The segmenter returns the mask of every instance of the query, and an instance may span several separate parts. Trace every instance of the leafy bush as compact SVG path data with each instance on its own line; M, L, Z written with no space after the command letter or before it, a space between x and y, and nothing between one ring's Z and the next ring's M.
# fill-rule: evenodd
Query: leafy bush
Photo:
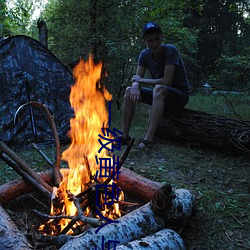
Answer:
M250 84L250 55L236 55L238 56L226 57L228 56L223 56L216 61L217 65L217 67L216 72L209 77L209 81L214 83L217 87L221 87L226 88L232 90L242 89L247 88Z

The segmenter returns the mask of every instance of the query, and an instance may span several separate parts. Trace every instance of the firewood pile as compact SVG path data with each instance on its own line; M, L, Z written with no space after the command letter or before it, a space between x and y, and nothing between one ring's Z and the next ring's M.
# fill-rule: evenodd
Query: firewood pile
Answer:
M115 182L123 191L127 195L131 195L139 202L120 201L121 217L116 217L112 220L103 220L103 219L85 215L84 210L87 206L93 205L95 198L95 183L78 195L73 195L69 190L68 199L76 206L77 210L76 216L66 218L70 221L67 226L56 235L51 233L40 237L27 240L26 235L19 231L4 209L0 206L1 222L1 226L0 249L36 249L54 246L50 249L146 249L179 249L185 249L185 245L180 235L183 228L195 210L195 197L189 190L183 189L179 189L173 190L171 186L158 183L143 177L121 166L119 179ZM0 202L3 206L16 197L29 192L36 190L50 203L56 185L55 170L43 173L35 173L24 160L18 157L4 142L0 142L1 158L23 178L0 186ZM57 216L53 216L37 211L33 211L36 216L40 217L44 220L53 220L53 223L67 217L62 214ZM124 154L121 161L125 161L127 155L132 145L129 145ZM60 205L60 197L56 202ZM110 181L106 179L106 184ZM73 225L79 225L74 228ZM56 166L57 170L61 170Z

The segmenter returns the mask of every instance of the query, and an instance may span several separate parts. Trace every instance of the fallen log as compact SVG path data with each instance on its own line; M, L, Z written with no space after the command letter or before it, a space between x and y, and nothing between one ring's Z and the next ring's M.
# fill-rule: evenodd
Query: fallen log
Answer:
M194 195L190 191L186 189L177 189L173 191L171 187L167 185L165 185L158 189L155 193L153 198L151 202L152 209L161 216L165 220L167 227L175 230L181 232L187 221L196 211L196 199Z
M30 184L38 190L41 194L49 199L51 198L51 193L46 189L38 182L27 173L14 162L5 155L4 153L0 153L0 158L4 161L16 171L26 182Z
M119 179L117 185L121 187L125 192L140 200L143 203L149 202L152 198L157 189L159 189L162 185L161 183L155 182L144 177L122 166L120 170ZM34 187L27 183L21 179L18 179L11 181L0 186L0 203L5 204L9 201L25 193L28 193L34 191ZM42 173L38 173L39 178L43 180L48 183L53 183L53 173L50 171Z
M22 250L33 249L28 242L24 235L18 230L16 226L0 204L0 249L11 250Z
M0 186L0 204L6 204L13 199L22 195L25 193L30 193L34 191L34 186L26 182L22 179L16 179L12 181L11 181ZM54 182L53 181L53 173L51 172L44 172L42 173L37 173L38 176L44 181L48 183Z
M125 195L127 193L131 195L135 198L139 200L143 203L149 202L152 198L154 194L154 193L163 185L158 182L153 181L140 175L135 172L128 169L124 167L122 167L120 171L119 178L117 181L117 185L123 190L125 191ZM126 201L126 196L125 199Z
M192 213L192 208L194 205L195 197L188 190L182 189L177 192L172 190L168 185L161 188L160 194L154 196L152 201L116 220L119 222L105 225L101 229L91 228L82 234L71 238L60 248L61 250L78 249L93 249L97 246L97 249L102 249L103 241L103 236L106 241L117 242L118 244L122 244L130 242L139 238L146 237L146 236L168 227L175 227L177 230L177 225L172 225L172 221L168 218L174 215L174 222L178 221L178 226L183 226ZM183 219L182 223L179 222Z
M137 250L145 250L143 249L152 250L167 250L165 249L172 250L185 250L186 248L182 239L179 234L177 234L174 230L168 229L163 229L153 234L128 243L123 244L116 247L116 250L132 250L130 249Z
M161 120L156 132L154 136L167 140L172 140L187 143L191 145L195 145L199 144L210 149L215 149L224 152L244 153L246 154L250 152L250 121L246 121L210 114L204 112L187 109L183 109L175 113L169 115L165 115Z

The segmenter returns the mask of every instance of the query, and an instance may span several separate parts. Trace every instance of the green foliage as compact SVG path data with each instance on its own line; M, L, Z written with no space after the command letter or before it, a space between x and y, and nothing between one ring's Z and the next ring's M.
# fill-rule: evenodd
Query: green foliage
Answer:
M31 22L31 17L34 11L34 5L33 1L27 0L16 0L15 3L14 7L8 9L8 18L12 20L10 22L9 20L10 28L11 30L14 35L17 34L29 34L29 29Z
M0 36L9 36L10 34L10 26L9 21L10 19L7 14L7 9L6 2L5 0L1 0L0 3Z
M198 79L206 78L212 74L214 79L216 67L217 69L217 60L221 57L225 56L232 57L239 55L245 56L246 52L249 47L249 24L247 21L249 14L249 1L222 0L216 1L210 0L204 1L196 0L191 3L189 7L190 14L186 20L187 27L194 27L199 30L198 41L198 62L201 67L197 72ZM202 5L202 10L200 13L195 5L198 6ZM225 70L229 71L231 70L227 69Z
M196 34L193 30L183 27L182 21L185 16L182 12L186 5L181 1L174 1L171 3L164 1L143 1L143 3L136 1L127 1L101 0L93 2L84 2L80 6L76 0L65 1L67 0L58 1L54 0L47 5L43 14L49 29L49 48L66 64L78 59L81 54L87 56L91 52L96 60L102 60L104 64L104 68L108 73L108 78L104 80L119 106L122 92L127 85L130 84L130 79L135 72L138 56L140 51L144 46L141 36L141 29L145 23L152 20L157 22L162 26L165 37L166 43L174 43L181 51L185 59L188 57L190 62L195 62L194 58L187 56L196 52ZM173 9L178 10L178 14L174 13Z
M85 58L91 53L96 61L102 61L104 70L108 72L108 77L102 79L119 105L124 89L130 84L130 80L135 71L139 52L144 46L141 36L141 30L144 24L150 21L155 21L162 26L164 37L164 42L175 44L181 52L186 65L190 81L195 88L205 80L211 80L214 85L230 89L237 88L245 88L249 83L249 63L243 63L249 59L248 55L250 51L249 42L250 37L249 4L248 0L221 0L217 1L211 0L174 0L170 1L158 0L135 1L129 0L106 0L90 1L64 0L50 0L40 17L46 22L49 32L49 49L66 65L76 60L81 56ZM27 34L37 39L38 33L35 20L30 19L37 5L42 5L42 1L28 0L17 0L16 5L7 14L5 1L2 1L0 16L1 20L0 30L2 34Z
M233 90L241 89L246 88L250 85L250 55L238 55L236 56L229 57L227 56L223 56L216 61L217 65L215 73L210 75L211 76L207 79L211 82L216 83L217 87L220 87L227 86L228 89Z

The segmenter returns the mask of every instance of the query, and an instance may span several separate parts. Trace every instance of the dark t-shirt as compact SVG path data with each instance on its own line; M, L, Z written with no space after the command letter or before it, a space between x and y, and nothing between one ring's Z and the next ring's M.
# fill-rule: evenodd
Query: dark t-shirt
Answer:
M141 51L138 61L138 65L148 69L153 79L161 78L164 77L164 73L165 65L175 65L175 71L172 84L171 86L178 89L185 90L189 90L190 88L190 84L188 80L184 63L177 49L174 45L168 44L163 44L162 47L164 50L164 54L163 52L156 62L153 58L151 51L147 48Z

